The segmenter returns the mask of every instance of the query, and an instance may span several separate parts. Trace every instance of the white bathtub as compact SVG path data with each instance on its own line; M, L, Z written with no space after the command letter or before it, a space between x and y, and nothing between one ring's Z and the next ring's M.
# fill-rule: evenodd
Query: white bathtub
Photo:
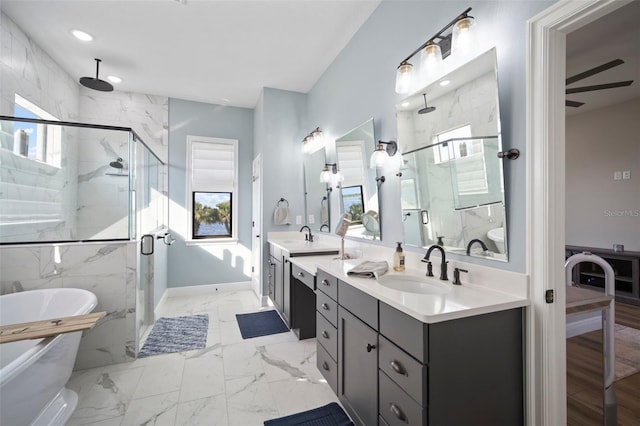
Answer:
M0 344L0 424L9 426L36 425L62 425L69 419L77 404L77 394L64 387L71 375L82 332L74 332L44 339L29 340ZM0 325L42 320L90 313L98 303L95 294L85 290L61 288L27 291L0 296Z

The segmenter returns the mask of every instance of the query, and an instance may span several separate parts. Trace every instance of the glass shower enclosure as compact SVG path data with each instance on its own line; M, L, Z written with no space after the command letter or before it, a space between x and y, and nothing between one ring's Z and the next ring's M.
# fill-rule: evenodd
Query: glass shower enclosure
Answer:
M136 271L137 289L136 298L136 327L138 339L146 327L154 322L153 310L166 286L166 262L167 248L172 239L167 231L166 222L168 208L166 166L131 128L0 116L0 245L5 246L83 244L95 242L119 242L138 245ZM153 242L151 251L140 242L144 235L152 235Z

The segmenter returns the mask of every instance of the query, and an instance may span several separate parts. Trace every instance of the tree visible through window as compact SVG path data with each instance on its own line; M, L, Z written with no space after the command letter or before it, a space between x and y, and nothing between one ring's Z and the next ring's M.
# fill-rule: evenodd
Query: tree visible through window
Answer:
M231 237L232 233L232 227L231 204L232 194L228 192L193 192L193 199L194 212L193 217L193 238L227 237Z

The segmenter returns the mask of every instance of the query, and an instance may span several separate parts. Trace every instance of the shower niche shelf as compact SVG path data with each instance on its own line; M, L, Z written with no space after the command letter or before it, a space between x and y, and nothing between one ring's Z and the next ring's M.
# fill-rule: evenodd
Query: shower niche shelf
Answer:
M611 265L615 273L615 280L616 300L620 302L628 303L636 305L640 305L640 252L616 252L612 250L598 248L574 246L566 246L566 257L586 251L590 252L602 258ZM604 290L605 282L605 276L601 267L591 262L583 262L576 265L573 270L572 279L574 283L588 288Z

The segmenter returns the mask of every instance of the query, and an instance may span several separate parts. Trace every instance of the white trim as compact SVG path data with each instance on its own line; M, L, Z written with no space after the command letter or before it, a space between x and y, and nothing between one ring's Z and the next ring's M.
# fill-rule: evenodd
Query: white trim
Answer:
M565 224L565 169L564 112L566 34L577 29L626 4L632 0L583 0L579 1L560 1L528 21L529 45L527 63L527 185L527 270L531 278L531 306L527 314L527 424L532 425L551 425L566 424L566 329L564 267ZM556 303L546 304L545 290L554 290Z
M218 293L245 290L251 290L251 284L250 280L245 282L226 283L216 284L210 284L193 286L177 287L173 287L167 288L161 300L162 303L166 298L191 296L208 295L218 292ZM157 310L159 309L161 303L159 303Z
M567 317L566 335L566 339L586 333L602 329L602 311L599 310L594 312L590 312L582 317L577 314L575 319Z

